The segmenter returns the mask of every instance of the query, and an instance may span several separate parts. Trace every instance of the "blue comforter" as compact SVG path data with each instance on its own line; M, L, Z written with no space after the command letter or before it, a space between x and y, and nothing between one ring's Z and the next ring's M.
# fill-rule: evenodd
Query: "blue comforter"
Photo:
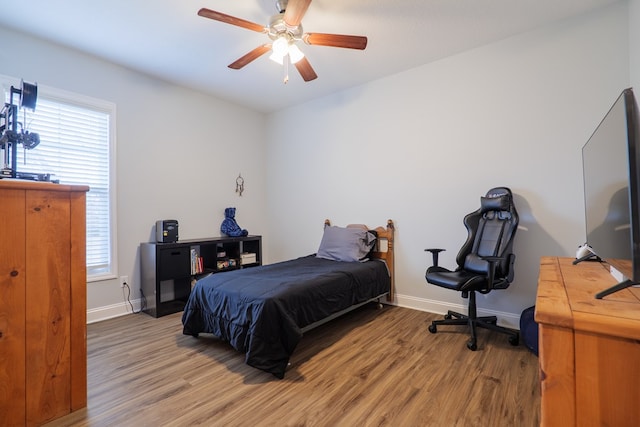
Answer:
M390 282L388 271L384 262L375 260L364 262L342 262L323 259L311 255L305 257L273 264L214 274L200 280L196 284L185 307L182 319L184 334L196 336L200 333L210 333L228 342L237 350L246 354L246 364L271 373L279 378L283 378L290 357L302 336L302 328L356 304L364 302L389 292Z

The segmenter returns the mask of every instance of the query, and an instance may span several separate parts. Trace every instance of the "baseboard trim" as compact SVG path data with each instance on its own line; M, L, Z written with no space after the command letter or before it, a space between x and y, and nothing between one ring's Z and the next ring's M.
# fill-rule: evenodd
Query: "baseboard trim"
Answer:
M410 296L399 294L395 294L393 305L438 314L444 314L449 310L465 313L467 312L467 306L460 304L456 304ZM115 304L87 310L87 323L89 324L129 314L132 314L131 306L126 302ZM488 310L478 308L478 315L483 316L488 316L495 315L498 319L498 325L514 329L519 330L519 314ZM141 299L130 301L134 308L134 312L139 312L141 305Z
M467 305L456 304L433 300L398 294L394 295L394 305L402 307L438 314L445 314L450 310L466 314L467 312ZM498 325L517 330L519 329L520 314L510 313L486 309L478 308L478 316L496 316L498 319Z
M124 302L96 308L90 309L87 310L87 324L93 323L137 312L139 312L141 305L141 300L132 300L131 303L133 305L134 311L133 312L128 302Z

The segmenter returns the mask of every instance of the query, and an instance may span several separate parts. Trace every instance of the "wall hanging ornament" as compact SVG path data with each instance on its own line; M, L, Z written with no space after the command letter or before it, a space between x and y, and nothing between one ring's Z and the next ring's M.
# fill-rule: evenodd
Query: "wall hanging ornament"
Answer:
M244 180L240 173L236 180L236 193L241 197L244 190Z

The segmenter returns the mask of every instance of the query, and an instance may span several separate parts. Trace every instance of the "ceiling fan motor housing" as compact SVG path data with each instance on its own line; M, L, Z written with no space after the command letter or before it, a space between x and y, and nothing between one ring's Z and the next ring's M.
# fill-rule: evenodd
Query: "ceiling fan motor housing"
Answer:
M271 39L274 40L284 35L288 38L294 40L301 40L304 32L301 24L296 27L291 27L286 24L283 18L284 13L280 13L271 17L268 28L268 34Z

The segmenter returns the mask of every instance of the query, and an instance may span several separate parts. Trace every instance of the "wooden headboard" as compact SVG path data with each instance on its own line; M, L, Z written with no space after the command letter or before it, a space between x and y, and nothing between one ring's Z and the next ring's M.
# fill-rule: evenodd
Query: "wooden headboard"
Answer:
M359 226L375 232L377 238L372 257L384 260L386 263L389 270L391 282L390 291L387 297L387 302L393 302L395 293L394 266L394 230L395 230L393 221L389 219L385 228L381 226L372 229L361 224L351 224L347 227L354 227ZM326 219L324 224L325 226L330 226L330 220Z

